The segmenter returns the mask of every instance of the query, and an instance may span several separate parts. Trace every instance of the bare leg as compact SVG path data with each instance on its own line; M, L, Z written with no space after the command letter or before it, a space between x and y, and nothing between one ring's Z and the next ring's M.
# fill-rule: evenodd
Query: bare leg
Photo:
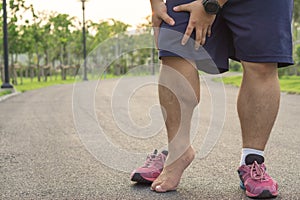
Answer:
M158 192L164 192L176 189L176 188L185 169L187 168L194 158L195 154L190 142L190 127L193 111L199 102L200 94L200 86L198 72L193 62L189 62L184 59L177 57L164 57L162 60L162 64L159 82L159 93L160 103L162 107L168 136L168 147L169 153L163 170L159 177L154 181L151 187L154 190Z
M259 150L264 150L268 140L278 112L280 99L280 89L277 70L277 64L273 63L256 63L242 62L244 69L243 79L238 98L237 106L242 130L243 148L251 148Z

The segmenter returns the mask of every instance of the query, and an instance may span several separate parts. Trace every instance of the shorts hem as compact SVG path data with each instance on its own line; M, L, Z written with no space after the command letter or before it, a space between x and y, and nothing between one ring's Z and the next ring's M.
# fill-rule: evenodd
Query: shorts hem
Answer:
M237 56L234 58L231 59L242 61L250 62L265 63L278 63L278 67L286 67L294 64L293 58L290 56L284 56L278 55L280 56Z
M185 59L191 60L195 62L198 70L202 71L209 74L220 74L228 71L230 69L222 67L218 67L210 56L206 56L201 57L198 59L192 56L188 56L185 52L185 56L177 55L181 53L179 52L174 53L166 50L160 50L159 55L159 59L161 59L163 57L179 57ZM225 63L223 64L227 66Z

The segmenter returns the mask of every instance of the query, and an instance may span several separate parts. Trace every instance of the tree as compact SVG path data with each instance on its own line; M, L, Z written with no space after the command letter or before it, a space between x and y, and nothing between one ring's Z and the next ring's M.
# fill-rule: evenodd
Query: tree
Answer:
M72 24L72 20L74 20L74 17L71 17L67 14L57 14L56 16L52 16L49 20L51 24L51 31L53 34L58 44L56 50L57 54L56 55L53 59L61 60L60 61L60 66L62 74L62 79L65 80L66 78L66 69L65 67L68 63L68 58L67 60L68 55L67 46L71 39L71 28L75 28L73 22Z
M25 0L10 0L10 4L11 14L9 24L9 40L11 63L17 62L19 54L26 54L28 58L27 69L24 75L28 74L28 69L30 69L30 75L32 79L36 74L39 82L41 79L41 74L44 74L46 80L48 72L45 68L40 68L45 65L47 70L50 62L54 68L58 60L59 61L63 79L65 79L67 70L64 66L79 66L80 61L82 61L82 36L80 20L67 14L49 13L37 13L32 5L28 6L25 5ZM126 32L130 25L114 19L103 20L98 23L87 21L87 47L88 53L92 52L97 46L105 41L110 39L110 44L102 46L100 50L102 54L117 58L115 64L120 66L120 72L124 74L127 70L128 64L135 65L145 64L149 60L150 54L149 50L138 48L151 40L149 36L150 26L150 22L147 22L147 25L142 25L147 29L136 36L128 35ZM31 18L26 20L22 19L22 12L31 11ZM130 52L125 56L121 54L127 49L134 49L135 47L139 50ZM94 63L99 63L99 59L95 58ZM23 76L23 69L20 69L20 75ZM101 58L104 63L106 58ZM26 22L20 23L21 20ZM14 82L16 84L16 78Z
M18 55L25 52L23 52L24 48L22 48L23 44L19 34L20 28L19 30L18 24L19 20L22 20L23 13L25 13L29 8L29 7L25 5L25 0L10 0L9 3L9 10L10 10L8 18L9 19L8 26L8 42L10 57L11 59L10 64L11 68L10 73L11 73L12 81L13 84L17 84L17 74L14 65L18 60Z

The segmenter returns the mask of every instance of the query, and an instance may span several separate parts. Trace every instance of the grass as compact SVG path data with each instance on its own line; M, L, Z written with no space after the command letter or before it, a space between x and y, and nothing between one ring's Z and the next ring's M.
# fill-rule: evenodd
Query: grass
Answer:
M73 78L68 77L67 80L61 80L60 76L56 81L55 78L52 78L52 80L48 79L47 82L42 81L40 82L37 81L37 78L34 78L31 82L31 79L29 78L23 78L23 84L20 84L20 79L19 81L18 79L19 83L18 85L14 85L14 88L19 92L26 92L26 91L38 89L54 85L66 84L70 84L74 83L75 79Z
M67 80L61 80L61 76L58 76L56 80L53 76L51 81L49 77L47 82L42 81L40 82L37 81L37 77L32 80L32 82L30 78L23 78L23 84L21 85L19 79L19 85L15 85L14 88L19 92L26 92L26 91L38 89L50 86L64 84L72 84L76 81L79 81L72 77L67 77ZM298 76L284 76L280 78L281 92L286 92L292 94L300 94L300 77ZM226 77L222 78L223 82L227 84L233 85L239 87L241 83L242 77L240 76L234 76L230 77ZM11 90L4 90L0 91L0 96L3 96L11 93ZM107 74L105 78L106 79L115 78L118 77L111 74ZM99 78L97 77L93 77L89 76L88 79L91 80L96 80ZM221 81L220 77L215 79L215 81Z
M33 78L32 80L29 78L23 78L23 82L21 85L21 81L19 77L18 80L18 85L14 85L14 88L19 92L24 92L38 89L55 85L68 84L72 84L81 80L76 78L72 76L68 76L65 81L61 79L61 76L57 76L56 78L54 77L53 76L51 80L49 77L46 83L43 79L42 77L40 82L38 82L37 77ZM118 77L112 74L106 74L104 77L104 75L100 78L103 79L108 79L114 78ZM9 90L5 90L0 92L0 96L3 96L11 93L11 91ZM98 76L94 76L88 75L88 80L98 80L99 78Z
M0 91L0 97L6 95L11 94L13 92L10 90L2 90L4 91Z
M281 90L282 92L286 92L290 94L300 94L300 77L298 76L284 76L280 78L280 82ZM240 76L234 76L230 77L226 77L222 78L224 83L227 84L233 85L239 87L241 83L242 77ZM214 79L217 81L221 81L221 79L219 77L218 79Z

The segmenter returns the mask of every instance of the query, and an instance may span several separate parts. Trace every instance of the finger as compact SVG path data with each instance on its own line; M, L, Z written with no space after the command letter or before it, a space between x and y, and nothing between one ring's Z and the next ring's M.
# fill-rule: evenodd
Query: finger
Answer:
M167 13L162 13L161 18L163 21L172 26L176 24L175 23L174 19L170 17Z
M160 18L156 16L152 16L152 27L159 27L161 25L162 21L162 19L160 19Z
M206 28L202 30L202 34L201 37L202 35L201 41L201 45L204 45L206 40L207 30L207 28Z
M155 16L152 16L152 27L154 32L155 44L158 49L158 38L161 22L162 24L162 19L159 18Z
M186 44L190 37L194 29L194 25L193 27L190 23L187 27L186 31L182 39L181 44L184 45Z
M190 12L191 11L190 4L184 4L176 6L173 8L173 10L178 12L182 11L186 11Z
M156 48L158 48L158 43L159 29L160 31L159 27L153 27L154 32L155 42Z
M196 29L196 37L195 44L195 48L197 51L200 47L202 38L202 30L200 29Z
M210 37L212 32L211 31L211 25L208 27L207 36Z

